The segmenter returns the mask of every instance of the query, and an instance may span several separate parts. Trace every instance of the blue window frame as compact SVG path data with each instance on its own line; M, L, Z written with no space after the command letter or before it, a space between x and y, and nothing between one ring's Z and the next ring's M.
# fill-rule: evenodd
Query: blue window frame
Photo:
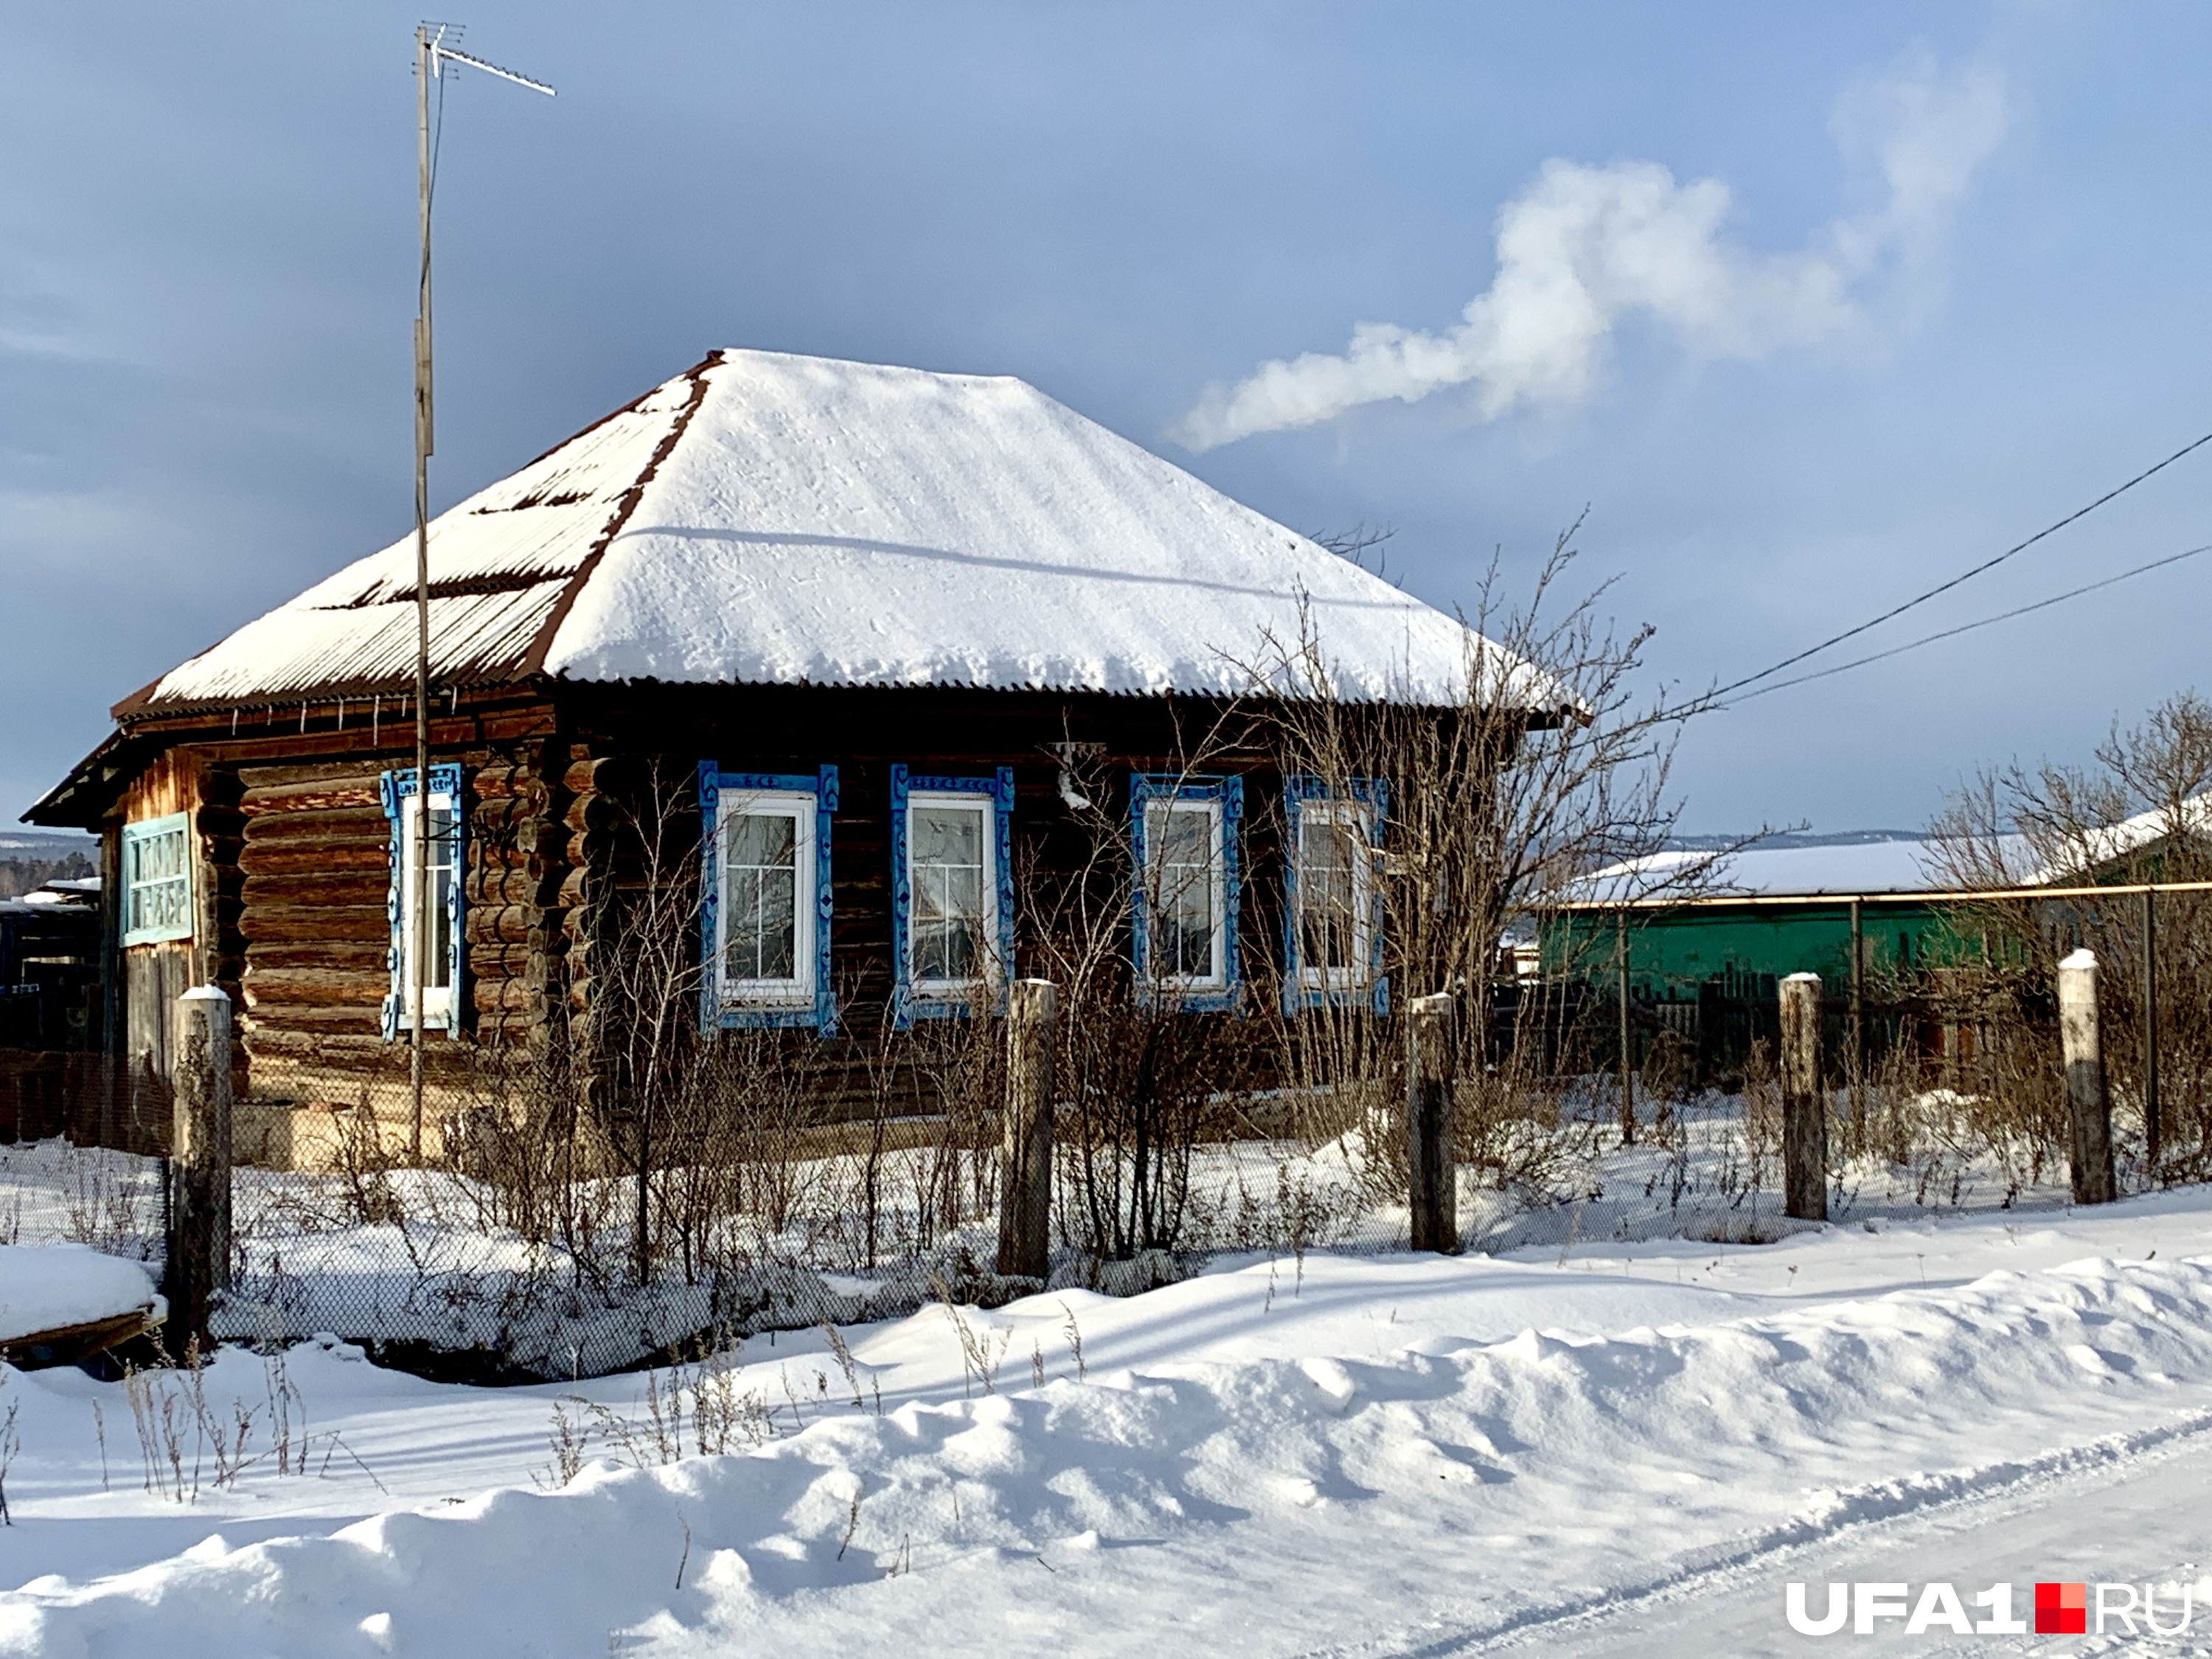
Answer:
M1237 930L1241 897L1239 852L1243 808L1243 779L1237 777L1201 778L1133 773L1129 789L1133 872L1132 912L1133 966L1140 994L1170 1000L1179 1007L1196 1011L1230 1011L1240 1006L1241 989Z
M1383 934L1382 898L1375 877L1375 851L1382 846L1389 800L1387 781L1354 779L1336 788L1320 779L1294 775L1285 781L1285 892L1283 1003L1286 1015L1302 1007L1369 1002L1377 1015L1389 1012L1389 986L1382 970Z
M459 1030L464 967L463 868L465 822L461 811L462 769L456 764L432 766L428 801L430 834L428 876L431 910L422 1027L453 1034ZM389 989L380 1013L383 1035L388 1042L413 1029L414 956L422 920L419 914L418 815L426 809L414 769L386 772L380 779L380 793L390 834L387 899Z
M838 803L838 768L824 764L815 775L724 773L713 760L699 765L702 876L701 1020L702 1030L811 1026L825 1036L836 1030L837 1014L831 978L831 825Z
M890 769L894 1027L905 1030L917 1018L959 1017L971 1012L980 987L994 1008L1001 1006L1014 951L1014 900L1011 854L1011 822L1014 802L1013 769L1001 766L992 777L915 776L903 763Z
M128 946L191 939L194 933L190 824L187 814L180 813L124 824L122 832L123 945Z

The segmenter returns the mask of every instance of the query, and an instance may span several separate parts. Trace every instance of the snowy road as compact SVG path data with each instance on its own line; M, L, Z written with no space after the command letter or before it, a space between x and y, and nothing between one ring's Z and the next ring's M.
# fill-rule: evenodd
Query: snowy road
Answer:
M2212 1423L2197 1431L2059 1474L2039 1468L1969 1497L1886 1521L1850 1527L1814 1545L1783 1548L1683 1577L1595 1609L1531 1619L1509 1632L1466 1639L1447 1636L1399 1654L1447 1656L1541 1653L1548 1659L1590 1659L1636 1653L1650 1659L1751 1659L1839 1647L1918 1655L1988 1654L2075 1655L2117 1649L2148 1659L2212 1653L2212 1620L2197 1615L2194 1638L2127 1637L2117 1624L2106 1643L2082 1637L1905 1636L1898 1620L1882 1620L1870 1637L1822 1641L1791 1633L1783 1614L1786 1583L1954 1582L1962 1595L2001 1581L2026 1589L2039 1578L2192 1583L2212 1565Z
M983 1313L942 1310L850 1334L852 1380L818 1333L750 1349L727 1385L775 1414L758 1449L708 1457L656 1449L642 1376L557 1388L490 1390L432 1385L309 1346L286 1361L315 1458L287 1475L268 1458L181 1501L147 1474L124 1390L70 1373L0 1374L0 1404L21 1402L23 1449L8 1485L17 1522L1 1539L0 1655L426 1654L996 1652L1012 1644L1089 1656L1201 1647L1221 1655L1760 1654L1804 1646L1781 1616L1784 1583L1953 1580L1966 1595L1993 1582L2176 1579L2211 1597L2212 1453L2212 1193L2199 1189L2082 1212L1830 1230L1755 1249L1672 1243L1504 1261L1406 1257L1243 1262L1127 1302L1068 1291ZM231 1352L207 1374L216 1417L268 1407L264 1362ZM574 1480L550 1475L550 1417L558 1405L590 1436ZM2003 1637L1959 1639L1960 1651L2093 1651L2095 1643ZM1946 1651L1895 1630L1828 1645ZM2193 1647L2124 1643L2127 1652L2212 1651L2212 1610Z

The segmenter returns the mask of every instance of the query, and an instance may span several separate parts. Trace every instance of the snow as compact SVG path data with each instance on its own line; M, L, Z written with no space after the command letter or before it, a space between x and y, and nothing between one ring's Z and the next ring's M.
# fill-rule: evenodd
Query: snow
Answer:
M1784 1579L2070 1577L2194 1577L2212 1449L2212 1192L2185 1188L2091 1211L1819 1228L1756 1249L1674 1242L1476 1258L1244 1258L1144 1297L1115 1302L1070 1290L985 1311L939 1308L848 1333L852 1378L819 1333L750 1344L737 1369L505 1390L456 1389L374 1369L335 1341L268 1357L227 1350L201 1380L210 1420L261 1412L251 1466L185 1504L147 1491L126 1389L67 1371L0 1375L0 1413L15 1404L22 1447L6 1487L15 1520L1 1543L0 1654L362 1653L1051 1651L1145 1654L1200 1645L1225 1654L1489 1650L1693 1654L1780 1650ZM729 1455L660 1460L649 1414L678 1399L757 1399ZM562 1482L548 1437L556 1406L589 1437L583 1465ZM282 1474L266 1427L280 1397L292 1428ZM1723 1637L1695 1614L1705 1595L1727 1616ZM2179 1509L2127 1495L2138 1477ZM2044 1547L2008 1558L2004 1536Z
M153 1306L157 1300L152 1279L142 1266L76 1244L33 1247L0 1244L0 1343L72 1326L88 1324Z
M1670 883L1690 883L1686 890L1696 893L1793 896L1905 893L1941 891L1951 884L1942 871L1941 843L1930 841L1903 840L1807 847L1755 848L1725 855L1694 851L1665 851L1609 866L1567 884L1561 896L1571 902L1614 902L1666 889Z
M452 682L546 671L576 679L884 685L943 684L1133 693L1238 692L1310 625L1343 696L1438 702L1459 698L1473 666L1486 693L1553 707L1564 694L1449 617L1016 380L728 349L446 513L430 526L434 676ZM149 701L190 703L398 681L412 663L414 545L411 535L338 573L164 677Z
M575 678L876 684L962 684L1133 692L1243 690L1273 639L1296 647L1303 602L1349 696L1452 702L1464 687L1473 639L1462 625L1017 380L731 350L708 371L705 399L552 640L547 667Z

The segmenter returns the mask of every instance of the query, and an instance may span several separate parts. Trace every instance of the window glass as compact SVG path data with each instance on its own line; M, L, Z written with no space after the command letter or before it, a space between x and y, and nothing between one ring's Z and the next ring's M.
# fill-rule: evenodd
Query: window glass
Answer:
M1200 980L1220 979L1221 848L1217 817L1207 805L1176 804L1152 807L1148 823L1150 908L1152 918L1152 970L1157 977Z
M125 943L190 938L192 929L187 818L182 814L125 827L123 844L125 884Z
M458 876L459 826L453 797L441 793L430 796L428 812L428 941L423 964L426 1019L444 1014L450 1010L453 952L453 886ZM421 872L422 799L418 794L403 797L401 813L403 879L401 929L403 942L401 994L411 1012L416 972L416 957L422 921Z
M1363 936L1366 931L1364 854L1365 837L1357 811L1317 802L1308 804L1298 817L1299 963L1307 972L1340 976L1356 972L1364 967Z
M988 848L988 805L918 801L910 807L908 823L911 892L911 977L923 983L969 983L987 972L989 932Z
M791 982L799 979L799 818L793 809L741 811L726 820L724 834L722 898L723 974L726 980Z

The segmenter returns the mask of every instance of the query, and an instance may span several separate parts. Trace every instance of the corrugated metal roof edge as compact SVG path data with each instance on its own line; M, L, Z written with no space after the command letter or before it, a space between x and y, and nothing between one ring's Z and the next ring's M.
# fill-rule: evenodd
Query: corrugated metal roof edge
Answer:
M528 471L623 416L635 411L673 380L689 378L695 381L692 396L640 477L629 485L611 519L569 580L569 589L556 601L552 618L506 678L526 679L541 666L552 635L611 539L635 508L639 494L695 412L702 396L704 371L721 361L725 353L719 349L679 374L656 385L548 447L513 472ZM155 703L152 694L168 675L165 672L111 707L110 716L120 722L134 714L157 708L164 713L251 707L270 699L314 701L362 693L373 696L386 688L378 682L331 683L328 686L262 692L237 698ZM185 666L224 642L219 639L178 665ZM398 684L411 689L411 680L403 676Z

